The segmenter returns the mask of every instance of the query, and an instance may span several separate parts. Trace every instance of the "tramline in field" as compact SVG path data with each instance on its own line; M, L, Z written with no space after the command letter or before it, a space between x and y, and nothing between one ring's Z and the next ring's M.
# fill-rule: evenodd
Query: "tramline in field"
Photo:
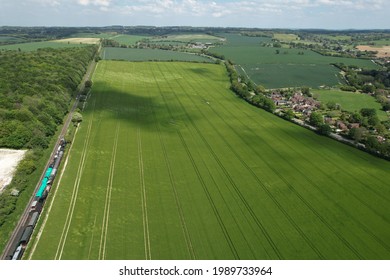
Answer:
M94 75L92 93L83 115L84 119L77 132L71 148L68 163L38 238L30 241L31 245L26 255L32 259L388 259L390 255L390 220L387 215L390 211L389 163L327 138L315 134L247 104L232 93L224 65L171 62L128 62L100 61Z

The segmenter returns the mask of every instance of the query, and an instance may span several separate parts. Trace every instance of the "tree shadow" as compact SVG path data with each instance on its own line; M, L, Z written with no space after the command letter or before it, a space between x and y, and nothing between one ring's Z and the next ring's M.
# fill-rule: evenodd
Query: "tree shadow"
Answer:
M87 105L83 113L84 115L94 113L94 119L104 120L105 119L117 120L131 123L143 129L156 130L158 125L160 130L168 132L173 132L185 127L187 123L194 120L195 116L188 116L188 113L178 101L176 95L181 94L166 91L154 94L146 93L144 89L138 92L134 91L121 91L116 88L110 87L109 83L101 82L96 82L93 86L91 95L87 100Z

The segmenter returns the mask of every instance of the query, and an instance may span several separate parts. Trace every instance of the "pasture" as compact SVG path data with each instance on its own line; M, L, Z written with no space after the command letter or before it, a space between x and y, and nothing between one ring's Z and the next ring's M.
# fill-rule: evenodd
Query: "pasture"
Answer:
M342 79L339 78L338 69L331 65L331 63L343 63L346 65L355 65L363 68L372 69L377 69L376 65L368 60L345 58L323 56L310 50L280 48L264 47L260 44L270 42L268 38L247 37L236 34L225 34L228 42L224 45L211 49L212 52L224 55L228 59L244 68L249 77L257 84L261 84L268 88L273 88L303 86L317 87L324 85L331 86L341 83Z
M390 185L390 163L292 124L262 110L249 105L231 93L225 67L215 64L151 62L134 63L117 61L100 61L93 78L94 85L84 114L84 119L69 150L69 159L45 210L41 235L29 244L27 258L36 259L390 259Z
M314 96L320 101L326 104L328 102L332 101L340 104L342 109L351 112L359 111L363 108L371 108L376 109L378 117L383 121L388 119L386 112L382 110L381 104L376 101L374 97L367 94L350 92L338 90L323 90L313 89L312 92Z
M163 61L172 61L170 60L179 61L183 61L206 62L214 62L211 59L206 57L189 53L180 52L167 50L155 49L147 49L125 48L115 48L107 47L103 49L102 58L106 60L117 60L140 61L150 61L154 60Z

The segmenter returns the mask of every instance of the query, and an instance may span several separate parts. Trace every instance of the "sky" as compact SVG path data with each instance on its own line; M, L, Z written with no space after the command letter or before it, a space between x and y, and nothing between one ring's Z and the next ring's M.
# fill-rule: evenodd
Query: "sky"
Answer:
M159 26L242 27L271 28L293 28L350 29L390 29L390 0L251 0L247 1L227 0L136 0L132 1L128 0L0 0L0 26L106 26L115 25L134 26L138 25Z

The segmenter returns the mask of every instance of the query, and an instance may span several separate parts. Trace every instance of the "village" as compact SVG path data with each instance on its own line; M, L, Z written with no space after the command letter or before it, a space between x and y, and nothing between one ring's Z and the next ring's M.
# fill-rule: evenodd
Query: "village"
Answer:
M379 150L380 144L386 144L389 138L389 128L380 123L374 109L362 109L361 112L348 112L342 109L340 105L335 103L331 105L322 103L314 98L308 89L302 90L274 90L269 93L267 97L271 98L275 105L275 109L274 113L280 116L290 120L298 124L309 128L313 130L319 130L319 126L326 126L329 128L325 134L343 142L347 142L361 148L366 148L366 145L373 146ZM313 123L311 116L314 113L320 116L318 123Z

